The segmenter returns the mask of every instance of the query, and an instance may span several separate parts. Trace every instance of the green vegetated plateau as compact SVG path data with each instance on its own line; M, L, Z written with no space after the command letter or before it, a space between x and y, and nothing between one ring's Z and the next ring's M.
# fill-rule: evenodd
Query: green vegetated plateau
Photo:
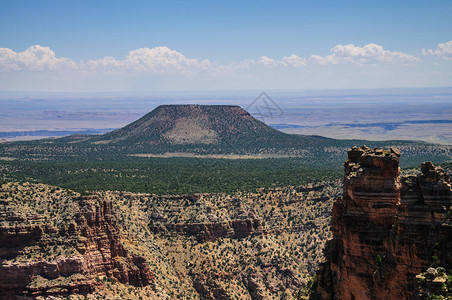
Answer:
M342 170L341 163L322 159L307 162L305 158L232 159L200 158L143 158L119 157L115 160L101 161L95 159L82 161L61 159L57 160L47 161L0 161L0 181L40 182L68 188L80 192L100 190L114 190L160 194L177 194L192 193L250 191L262 187L281 187L342 178ZM418 166L422 161L433 161L437 163L445 163L447 157L426 154L414 156L406 161L406 168Z
M1 181L22 181L41 182L72 189L79 192L99 190L115 190L161 194L175 194L209 192L223 192L248 191L262 187L268 187L291 186L308 182L334 179L340 177L340 169L321 169L305 166L303 160L294 158L269 159L257 160L238 160L191 158L133 158L117 161L87 161L83 162L69 161L48 161L40 162L24 161L0 162Z

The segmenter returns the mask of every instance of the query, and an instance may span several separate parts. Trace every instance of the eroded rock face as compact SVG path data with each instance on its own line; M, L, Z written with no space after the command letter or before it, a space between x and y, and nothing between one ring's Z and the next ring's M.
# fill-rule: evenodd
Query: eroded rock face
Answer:
M153 281L153 275L144 258L130 254L126 251L120 241L121 237L113 216L111 203L96 196L88 196L74 199L76 211L74 212L72 221L57 229L41 221L33 225L22 226L17 224L10 226L0 226L1 253L0 278L0 295L4 295L5 299L12 295L23 295L27 296L81 294L93 292L99 284L97 278L105 276L123 283L138 286L148 285ZM41 257L33 259L31 251L29 260L15 259L26 247L40 251L49 247L71 247L75 249L73 255L58 255L48 259ZM13 215L12 211L2 207L2 223ZM39 281L44 283L40 284L33 281Z
M317 287L312 298L323 299L413 299L417 291L416 274L424 271L434 259L447 266L452 266L451 254L452 248L452 229L450 221L450 213L452 209L452 194L449 177L442 169L428 162L421 165L422 173L417 176L401 177L398 165L400 154L396 149L370 149L364 146L359 148L355 147L350 150L345 165L344 188L343 197L336 200L333 207L331 228L334 238L327 242L325 250L326 262L320 265L317 277Z
M261 219L247 218L249 219L233 220L225 222L194 223L176 224L167 223L159 226L150 226L150 229L155 233L167 231L173 234L173 232L190 236L195 236L199 242L205 242L214 240L225 237L236 238L242 238L256 234L262 234L263 230Z

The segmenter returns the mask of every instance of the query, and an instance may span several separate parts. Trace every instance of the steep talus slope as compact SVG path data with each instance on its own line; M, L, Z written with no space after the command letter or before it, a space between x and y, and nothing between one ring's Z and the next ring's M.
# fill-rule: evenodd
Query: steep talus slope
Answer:
M399 166L399 150L370 149L365 147L350 149L345 165L344 188L343 197L336 200L333 207L331 228L334 239L327 242L325 250L326 262L320 265L318 273L317 284L313 299L406 299L423 298L429 296L428 287L418 285L419 273L426 271L429 266L451 269L452 265L452 224L450 219L452 210L452 194L449 177L442 169L429 163L422 164L421 173L415 176L400 176ZM440 289L439 293L447 293L446 280L443 274L434 280L444 283L444 289Z
M122 244L120 232L112 211L112 203L95 196L87 196L81 197L56 188L49 188L48 186L20 185L10 183L2 186L0 208L0 260L0 294L8 299L21 295L25 296L83 294L94 292L100 285L99 278L108 278L131 286L144 286L152 283L154 276L144 258L137 255L129 254Z

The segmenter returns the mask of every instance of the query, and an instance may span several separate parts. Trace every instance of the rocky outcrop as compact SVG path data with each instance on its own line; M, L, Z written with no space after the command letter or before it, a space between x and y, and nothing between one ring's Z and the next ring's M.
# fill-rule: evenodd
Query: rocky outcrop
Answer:
M151 230L156 233L161 233L167 231L171 233L177 233L195 237L200 242L206 242L225 237L236 238L242 238L256 234L262 234L263 230L261 219L255 218L249 218L245 219L239 219L223 222L194 223L174 224L167 223L156 225L153 224L149 226Z
M2 224L11 224L11 226L0 226L1 253L0 278L0 294L6 299L13 295L35 296L40 295L55 295L84 294L93 292L99 285L99 278L106 277L119 282L136 286L142 286L150 284L153 280L153 275L144 258L128 253L122 244L119 229L116 225L111 203L96 196L73 198L73 220L63 224L58 229L38 219L35 225L20 226L20 217L15 224L6 222L14 219L15 211L2 206ZM36 252L50 251L47 249L71 249L72 255L49 254L49 258L40 256L34 259ZM20 259L19 255L26 255ZM28 254L24 254L27 248Z
M344 188L343 197L337 199L333 206L331 227L333 239L327 242L325 249L326 262L320 265L317 275L317 285L312 298L317 299L414 299L418 289L416 275L424 271L432 264L443 265L450 269L452 265L452 228L450 218L452 210L452 194L449 177L442 169L428 162L421 165L421 175L401 177L398 165L400 154L396 149L371 149L364 146L359 148L355 147L350 150L345 165Z
M196 194L188 195L180 195L162 196L158 197L158 203L153 204L153 212L149 214L149 222L148 226L151 232L164 235L173 234L183 235L193 237L199 242L205 242L212 241L222 238L244 238L250 236L263 234L262 217L257 214L254 208L248 206L243 203L242 199L226 197L217 200L221 205L213 205L208 194Z

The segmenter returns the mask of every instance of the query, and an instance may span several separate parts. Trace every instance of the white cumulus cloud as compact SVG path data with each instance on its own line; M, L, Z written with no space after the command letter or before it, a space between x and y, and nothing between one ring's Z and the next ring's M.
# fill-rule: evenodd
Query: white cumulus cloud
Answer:
M172 50L167 47L156 47L151 49L147 48L143 48L131 51L124 61L120 62L127 67L139 71L158 71L164 69L182 70L192 68L196 68L205 69L211 66L210 61L206 60L199 61L198 59L184 57L184 55L174 50Z
M91 60L77 63L67 58L58 58L50 48L37 45L30 47L22 52L16 52L7 48L0 48L0 71L53 71L62 70L99 71L109 72L122 71L157 73L177 72L182 73L198 70L206 70L214 65L208 60L200 60L193 58L188 58L178 52L167 47L143 48L130 51L124 60L119 60L113 57L105 57L95 60Z
M114 57L108 56L109 57L104 57L100 59L94 60L90 60L85 63L81 63L80 65L85 69L104 70L112 70L121 68L121 62L115 59Z
M307 64L307 60L298 56L294 54L289 55L291 56L281 58L280 60L270 58L266 56L260 56L259 60L249 59L244 60L238 63L232 64L231 66L236 69L247 69L253 66L259 66L273 67L277 66L290 67L305 67Z
M200 61L194 58L188 58L178 52L167 47L156 47L154 48L142 48L130 51L126 58L123 60L117 60L112 57L106 57L96 60L91 60L85 63L84 62L84 68L97 70L110 70L154 73L182 72L181 73L207 69L213 65L208 59Z
M76 69L77 65L75 62L67 58L57 58L54 53L50 48L37 45L28 48L22 52L14 52L13 50L6 48L0 48L0 71L17 71L21 70L36 71L48 70L69 69Z
M422 49L423 56L424 55L432 55L437 56L446 60L452 60L452 41L447 41L449 42L438 44L437 49L434 50L430 49Z
M261 57L257 63L260 64L268 66L273 66L278 64L278 62L277 61L266 56L261 56Z
M307 60L304 58L302 58L294 54L291 54L291 55L287 57L283 57L281 61L283 65L297 67L303 67L307 65Z
M345 45L338 45L331 49L332 54L324 57L317 55L311 55L310 60L321 65L334 64L345 64L349 63L358 64L374 64L378 63L395 64L410 64L421 61L416 56L401 52L385 50L382 46L372 43L371 43L361 47L351 44Z

